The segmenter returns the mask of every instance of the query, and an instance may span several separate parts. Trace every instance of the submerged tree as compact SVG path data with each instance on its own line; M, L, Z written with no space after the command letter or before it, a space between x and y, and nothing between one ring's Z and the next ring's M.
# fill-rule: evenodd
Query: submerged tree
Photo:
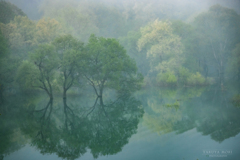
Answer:
M137 74L137 68L135 62L127 55L125 50L119 43L116 39L112 39L108 38L108 39L102 37L98 38L93 35L90 35L89 42L86 47L86 51L88 56L86 69L84 73L84 77L88 80L91 86L93 87L96 94L100 99L101 104L103 104L102 96L104 88L111 88L120 91L124 90L133 91L139 88L140 86L139 84L143 79L142 75Z
M57 64L57 59L55 51L53 46L48 44L44 44L46 45L39 45L39 46L34 52L30 54L30 61L24 61L20 67L19 68L17 77L17 81L18 81L20 85L23 85L23 87L30 87L42 89L47 93L51 100L53 97L53 91L52 86L54 78L54 73L58 63Z
M72 86L79 76L80 75L78 71L82 72L81 71L84 65L84 48L83 43L74 38L70 35L65 35L56 38L53 43L55 47L57 53L58 61L58 67L60 71L60 78L59 78L63 86L63 98L66 98L66 94L67 92Z

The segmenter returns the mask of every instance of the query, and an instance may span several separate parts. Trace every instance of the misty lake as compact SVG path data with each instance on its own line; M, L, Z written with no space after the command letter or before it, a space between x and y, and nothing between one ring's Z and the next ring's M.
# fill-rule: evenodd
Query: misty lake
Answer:
M1 159L8 160L28 160L32 159L39 160L43 159L47 160L64 159L79 159L83 160L96 159L102 160L109 159L119 160L134 159L142 160L151 159L167 159L192 160L215 159L221 157L224 159L237 159L240 155L238 151L240 147L240 121L239 117L240 113L240 108L232 104L231 99L238 91L235 87L224 89L215 86L210 87L186 88L161 88L155 87L143 89L137 92L133 95L123 93L122 97L116 98L113 91L106 91L103 96L104 105L100 105L98 98L90 92L89 93L69 94L67 100L63 100L61 96L55 95L52 101L47 97L45 93L35 93L18 95L13 97L10 95L5 104L11 106L11 110L6 111L12 114L1 115L1 145L0 151Z
M233 160L240 159L240 17L240 0L232 0L111 0L0 0L0 160L114 160L199 160L220 159Z

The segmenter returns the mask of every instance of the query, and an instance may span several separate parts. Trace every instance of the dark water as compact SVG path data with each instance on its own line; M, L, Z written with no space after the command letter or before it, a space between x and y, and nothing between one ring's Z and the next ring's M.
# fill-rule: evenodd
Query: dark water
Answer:
M128 94L124 94L120 97L116 98L112 92L106 92L103 98L103 103L93 94L88 93L74 94L69 94L67 100L63 100L61 97L56 95L53 100L49 100L45 93L24 94L12 96L8 96L1 107L0 150L1 159L10 160L72 159L79 159L86 160L95 158L100 160L111 159L118 160L133 159L144 160L149 159L182 160L225 159L238 159L240 156L239 147L240 149L240 108L232 104L232 98L239 92L234 86L222 88L212 86L205 88L175 88L171 89L161 88L153 88L143 89L132 95Z

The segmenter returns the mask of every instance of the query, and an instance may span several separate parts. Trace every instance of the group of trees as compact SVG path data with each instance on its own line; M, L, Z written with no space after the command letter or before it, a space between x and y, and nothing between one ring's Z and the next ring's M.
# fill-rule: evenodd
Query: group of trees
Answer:
M45 18L41 19L37 22L34 22L23 16L17 16L6 24L1 23L1 29L4 33L1 39L7 44L2 43L2 48L9 48L8 54L6 55L1 64L5 67L1 73L6 77L10 77L11 80L2 81L2 84L6 86L11 86L8 84L19 84L20 88L28 89L35 88L44 89L51 99L53 98L53 90L57 89L63 91L63 98L66 98L66 92L74 85L76 86L84 83L92 86L97 96L102 100L103 91L105 87L116 89L120 93L123 91L133 91L138 89L143 78L140 74L137 73L137 69L135 61L126 54L126 50L122 47L116 39L110 38L96 37L95 35L91 35L86 45L68 33L61 23L53 19ZM3 73L11 71L11 77Z
M99 38L93 35L89 38L89 42L86 46L75 38L70 35L64 35L58 37L52 42L48 44L41 44L29 55L29 59L25 60L19 67L16 79L19 84L23 88L30 87L42 89L47 92L51 100L53 97L53 89L62 87L63 97L65 100L67 91L74 85L79 87L81 83L89 83L93 88L96 96L100 98L102 104L103 104L102 99L103 91L106 87L114 89L121 94L122 90L131 92L139 88L142 78L141 74L137 74L137 68L135 63L126 53L123 47L114 39Z
M44 153L55 153L63 158L74 159L86 153L86 148L90 148L95 159L100 155L116 154L128 142L128 138L136 131L139 120L143 115L143 111L139 102L127 94L139 89L144 78L146 84L156 84L164 86L201 86L216 82L223 86L226 80L240 80L240 16L233 10L217 5L213 6L207 11L188 19L190 11L179 15L175 12L171 13L167 8L168 3L157 3L153 0L146 6L144 0L135 3L126 1L122 7L83 1L64 1L54 0L50 1L43 1L41 9L44 18L35 21L31 20L19 9L11 3L0 1L0 99L4 93L40 89L46 92L50 99L46 106L38 110L34 108L29 116L29 107L22 117L26 123L20 126L23 133L33 138L32 144L38 148ZM210 134L214 140L221 142L225 139L238 134L237 130L230 133L231 127L224 130L215 123L209 123L212 119L205 119L200 114L196 116L196 107L189 110L178 106L185 104L194 107L193 101L185 102L184 98L200 97L209 101L207 97L200 96L204 88L183 92L188 95L181 94L181 98L175 95L175 91L167 91L161 90L156 99L147 99L146 95L139 97L152 109L143 118L144 124L160 134L175 131L181 133L195 127L204 134ZM66 99L70 90L82 89L89 85L96 99L92 107L81 108L68 106ZM58 115L53 116L53 98L55 92L61 92L63 100L63 112L59 114L66 119L62 121L50 117L58 117ZM237 117L236 108L225 112L234 113L232 117L226 116L220 120L225 127ZM109 93L117 96L117 100L107 104L103 101L104 91L109 87ZM223 92L218 92L216 101L222 109L226 110L223 105L227 102ZM2 122L5 129L4 134L14 133L7 124ZM15 149L4 150L7 146L1 145L1 154L10 152ZM237 107L240 101L237 94L232 101ZM5 113L9 106L1 105L0 112ZM152 9L154 4L158 4L158 10ZM10 143L10 137L6 137L5 141ZM5 116L6 120L10 119L9 115ZM212 108L218 112L219 108ZM77 110L82 110L77 115ZM58 127L61 122L62 128ZM18 143L15 148L19 148ZM212 93L208 95L217 95Z
M40 20L36 23L30 20L25 16L17 15L14 19L10 19L10 23L4 24L5 23L0 23L2 41L1 46L7 49L1 51L1 58L1 70L0 74L1 78L1 93L3 90L11 92L17 89L16 83L16 78L18 69L22 62L29 58L29 52L33 52L37 47L37 46L41 44L50 42L60 34L59 29L58 22L54 20L50 19L44 19L44 18Z
M102 97L102 92L105 86L119 90L119 88L133 90L138 87L134 83L141 81L142 77L136 74L137 67L144 77L146 84L156 84L167 86L183 85L188 86L205 85L217 82L223 85L225 80L233 79L239 77L239 55L240 31L239 27L240 23L240 17L234 10L223 7L219 5L212 6L209 10L198 15L193 20L188 23L178 20L170 20L162 19L167 17L157 13L147 21L141 13L137 12L142 3L137 4L131 9L132 3L126 4L130 10L123 10L102 4L82 1L78 2L75 1L58 3L58 1L44 2L41 9L45 17L52 17L50 18L43 18L37 21L33 21L27 18L22 11L10 3L2 1L0 3L6 6L3 14L12 13L10 16L2 18L0 25L1 31L0 35L1 45L1 91L16 88L16 81L20 82L20 86L31 86L44 89L52 98L52 90L61 87L65 99L67 90L78 82L87 82L93 87L94 91L98 97ZM98 38L98 36L116 37L120 40L108 38ZM97 36L90 35L94 32ZM136 63L131 58L135 59Z
M240 31L239 27L240 23L240 17L234 10L223 7L219 5L214 5L206 12L204 12L195 17L195 19L189 23L178 20L168 21L158 19L141 28L140 31L130 33L125 37L121 39L121 43L125 46L127 50L136 60L140 70L144 75L152 80L156 80L160 85L205 85L213 82L213 78L218 83L223 85L225 80L236 79L239 73L238 64L237 66L239 60L237 48L240 41ZM139 67L143 65L146 67Z

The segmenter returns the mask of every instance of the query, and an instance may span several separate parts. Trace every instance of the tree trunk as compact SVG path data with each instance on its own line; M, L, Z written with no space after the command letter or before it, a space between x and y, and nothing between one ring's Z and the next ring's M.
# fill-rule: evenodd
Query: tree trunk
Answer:
M103 87L100 87L99 97L100 99L100 105L104 106L102 105L104 105L103 102L102 93L103 95Z
M50 97L51 101L53 98L53 94L51 92Z
M63 99L66 99L66 95L67 89L64 88L63 93Z

